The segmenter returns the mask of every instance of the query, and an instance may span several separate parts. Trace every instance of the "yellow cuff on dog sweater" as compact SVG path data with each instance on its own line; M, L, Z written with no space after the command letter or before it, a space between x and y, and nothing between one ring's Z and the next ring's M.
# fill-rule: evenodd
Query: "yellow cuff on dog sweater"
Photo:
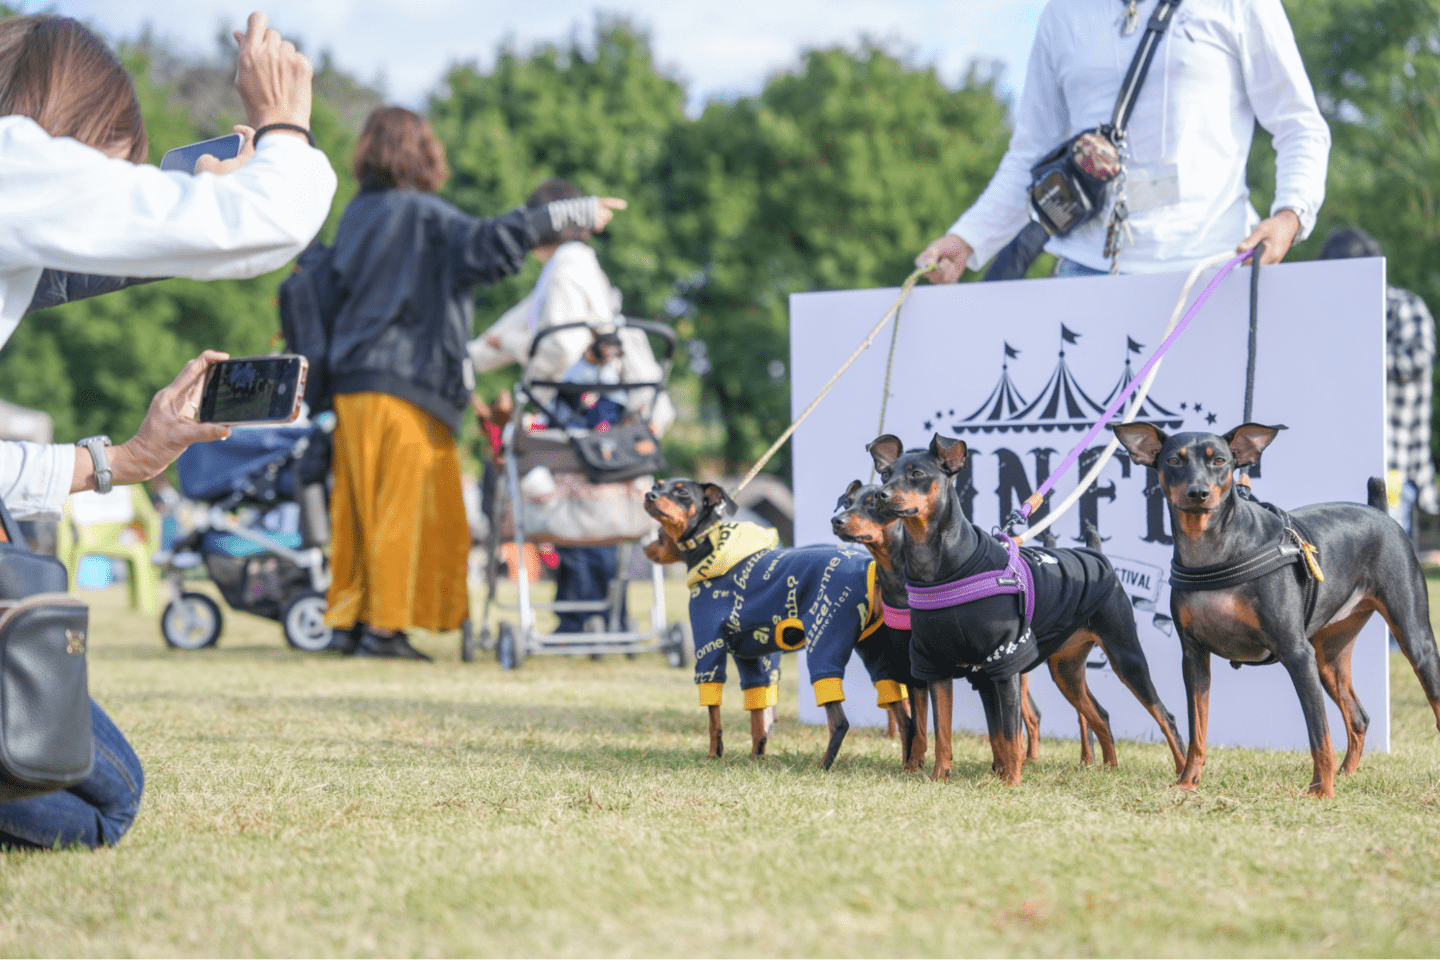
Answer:
M724 683L704 682L698 685L700 701L700 706L721 706Z
M755 710L775 706L778 702L778 684L768 686L743 689L744 707L747 710Z
M844 701L843 680L838 678L827 678L814 681L813 686L817 705L822 706L828 703Z
M881 680L874 683L877 694L877 706L883 708L892 703L906 699L908 692L904 685L892 680Z

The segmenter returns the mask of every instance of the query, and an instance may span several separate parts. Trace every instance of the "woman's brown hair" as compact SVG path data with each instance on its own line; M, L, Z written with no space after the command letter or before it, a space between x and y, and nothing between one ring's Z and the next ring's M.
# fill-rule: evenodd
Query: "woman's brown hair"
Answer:
M368 118L355 150L353 170L361 189L405 188L434 193L443 186L449 174L445 151L428 120L411 111L398 107L382 107L373 111Z
M526 208L536 208L544 206L552 202L583 197L584 193L568 179L560 178L552 178L545 181L530 194L525 203ZM560 242L578 241L588 242L593 235L593 231L587 228L572 224L561 229L557 237Z
M0 116L20 115L32 119L53 137L68 137L105 152L124 150L124 157L134 163L144 162L148 154L148 140L132 77L102 40L73 18L46 15L13 16L0 21Z

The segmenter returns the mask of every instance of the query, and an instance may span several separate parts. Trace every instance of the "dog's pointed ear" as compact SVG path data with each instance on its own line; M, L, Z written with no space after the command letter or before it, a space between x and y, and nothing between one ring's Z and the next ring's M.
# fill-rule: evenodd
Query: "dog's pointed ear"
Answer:
M1231 430L1222 437L1230 447L1237 467L1249 466L1258 462L1262 453L1276 437L1279 431L1288 428L1284 425L1275 425L1269 426L1252 422L1243 424Z
M944 470L948 474L954 474L963 469L968 457L968 445L962 440L946 437L937 432L933 437L929 447L929 453L940 461Z
M857 479L851 482L846 488L845 497L851 497L863 486L862 482Z
M710 506L719 508L720 516L733 516L738 510L738 506L721 486L713 483L704 483L702 487L705 503Z
M1133 462L1139 465L1154 467L1161 449L1170 437L1153 424L1136 421L1128 423L1113 423L1109 425L1129 454Z
M870 452L876 469L881 470L891 465L904 452L904 444L899 438L893 435L886 434L877 438L867 445L866 450Z

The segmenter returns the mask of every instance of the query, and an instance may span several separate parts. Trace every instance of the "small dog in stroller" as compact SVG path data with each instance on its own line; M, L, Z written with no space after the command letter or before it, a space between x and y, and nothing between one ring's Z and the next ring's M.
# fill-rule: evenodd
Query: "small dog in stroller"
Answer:
M161 615L161 631L167 645L190 650L214 646L224 628L221 608L208 594L185 590L186 574L203 563L226 602L231 608L279 621L290 646L310 653L325 649L332 635L324 620L330 568L321 547L330 541L326 479L334 414L320 414L312 424L237 428L227 440L196 444L181 455L176 464L182 494L197 505L190 526L153 559L172 587L173 598ZM266 518L279 518L286 503L299 505L299 530L265 529ZM255 522L245 523L235 517L236 510L255 514Z

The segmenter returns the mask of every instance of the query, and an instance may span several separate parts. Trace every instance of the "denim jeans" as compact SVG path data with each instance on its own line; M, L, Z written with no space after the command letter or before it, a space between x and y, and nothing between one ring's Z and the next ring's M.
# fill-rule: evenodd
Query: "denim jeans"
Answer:
M1059 258L1054 275L1061 278L1074 277L1107 276L1109 271L1095 269L1065 258Z
M110 719L92 699L91 707L95 752L94 768L90 777L67 790L0 804L0 845L50 848L54 847L115 845L132 824L138 812L144 781L141 764L127 740Z
M608 586L619 570L616 547L561 547L556 549L560 564L556 572L557 588L556 601L601 601L606 599ZM598 614L594 613L559 613L558 633L582 632L587 619ZM622 622L625 613L623 596L621 610Z

